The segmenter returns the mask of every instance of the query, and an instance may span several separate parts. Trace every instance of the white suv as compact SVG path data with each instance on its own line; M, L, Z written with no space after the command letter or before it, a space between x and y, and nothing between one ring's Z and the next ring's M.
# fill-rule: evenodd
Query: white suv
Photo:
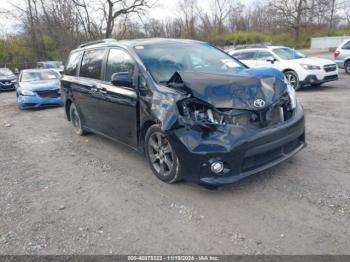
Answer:
M320 85L326 82L333 81L338 79L338 69L336 64L331 60L316 58L309 58L293 49L281 46L266 46L268 47L250 48L229 51L228 53L232 56L238 59L251 68L260 67L273 67L278 69L283 72L291 85L297 90L302 87L307 86L315 86Z

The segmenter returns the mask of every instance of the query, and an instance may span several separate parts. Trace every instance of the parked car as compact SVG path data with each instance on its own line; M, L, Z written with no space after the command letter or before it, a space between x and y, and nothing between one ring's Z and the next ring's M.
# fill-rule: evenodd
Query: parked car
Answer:
M64 67L62 61L40 61L42 62L37 62L37 68L44 69L53 69L60 73L61 75L64 71Z
M17 78L16 76L10 69L6 68L0 68L0 91L9 90L14 90L15 88L15 84L17 80Z
M263 67L273 67L283 72L288 81L293 87L296 90L306 86L317 86L327 82L338 80L338 70L336 65L332 60L317 58L310 58L295 50L284 46L265 46L267 47L251 48L229 51L229 54L243 62L245 64L252 68Z
M72 51L65 67L65 73L62 79L62 91L67 119L71 121L76 133L81 136L87 132L92 132L123 143L145 154L154 174L164 182L173 183L182 179L210 186L217 186L233 182L271 167L289 158L301 150L305 145L304 113L302 107L296 98L294 89L286 82L283 74L275 69L250 69L224 52L206 43L189 40L161 39L114 41L110 40L85 44Z
M345 41L337 48L337 49L334 54L335 61L337 64L339 68L345 69L346 73L350 74L350 39Z
M59 106L63 106L63 101L60 94L60 75L55 70L41 69L30 69L26 70L22 70L19 76L18 82L16 86L17 103L19 108L23 109L45 107Z

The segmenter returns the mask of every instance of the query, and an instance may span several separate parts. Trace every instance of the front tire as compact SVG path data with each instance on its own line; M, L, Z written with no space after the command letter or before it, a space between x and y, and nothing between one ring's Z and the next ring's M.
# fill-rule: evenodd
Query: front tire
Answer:
M344 68L347 74L350 74L350 61L347 61L344 66Z
M70 106L69 113L70 111L70 119L71 121L76 134L82 136L86 134L86 133L82 127L81 118L77 109L75 105L72 103Z
M158 125L152 125L148 130L146 134L145 141L145 151L147 159L154 174L162 181L170 184L175 183L181 180L180 163L175 151L166 136L163 132Z
M298 76L296 72L291 70L287 70L289 71L284 72L284 74L286 78L289 83L295 90L299 90L300 88L300 82Z

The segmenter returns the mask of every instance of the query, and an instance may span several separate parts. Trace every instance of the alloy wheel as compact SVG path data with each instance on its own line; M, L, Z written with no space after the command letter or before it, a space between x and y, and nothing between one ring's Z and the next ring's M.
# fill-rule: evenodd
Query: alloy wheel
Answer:
M298 85L298 80L295 74L287 72L288 73L285 73L286 78L289 84L295 89L297 89Z
M175 166L175 159L174 152L168 140L162 133L158 132L154 132L149 138L148 147L148 153L151 164L156 172L161 176L165 177L169 176L172 172Z
M345 69L348 74L350 74L350 63L349 61L346 65Z

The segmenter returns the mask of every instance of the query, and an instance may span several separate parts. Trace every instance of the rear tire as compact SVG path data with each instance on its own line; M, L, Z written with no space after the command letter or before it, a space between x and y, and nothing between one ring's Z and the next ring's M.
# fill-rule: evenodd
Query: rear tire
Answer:
M350 74L350 61L347 61L344 66L344 68L347 74Z
M84 136L86 133L82 126L81 122L81 118L77 109L73 102L70 106L69 111L70 115L70 119L71 121L76 134L82 136Z
M152 125L148 130L146 134L145 141L145 151L147 159L150 165L152 171L158 178L164 182L171 184L175 183L181 180L181 176L180 163L175 151L166 136L163 132L158 125Z
M284 72L284 74L286 78L289 83L295 90L299 90L300 88L300 82L298 76L296 72L291 70L287 70L289 71Z

